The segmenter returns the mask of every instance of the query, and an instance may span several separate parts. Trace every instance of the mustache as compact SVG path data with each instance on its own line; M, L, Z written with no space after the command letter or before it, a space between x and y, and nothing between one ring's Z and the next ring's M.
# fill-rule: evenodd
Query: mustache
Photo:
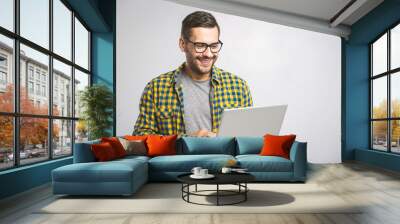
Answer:
M204 60L211 59L213 60L217 57L215 56L209 57L205 56L206 57L196 57L196 59L200 60Z

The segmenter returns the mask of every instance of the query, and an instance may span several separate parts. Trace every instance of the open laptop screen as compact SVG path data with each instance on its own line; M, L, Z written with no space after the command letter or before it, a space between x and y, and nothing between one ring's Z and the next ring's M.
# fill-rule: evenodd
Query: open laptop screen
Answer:
M287 105L276 105L278 106L255 107L241 108L229 109L225 109L222 115L221 125L220 126L218 136L262 136L266 134L279 135L280 130L283 122L284 117L286 113Z

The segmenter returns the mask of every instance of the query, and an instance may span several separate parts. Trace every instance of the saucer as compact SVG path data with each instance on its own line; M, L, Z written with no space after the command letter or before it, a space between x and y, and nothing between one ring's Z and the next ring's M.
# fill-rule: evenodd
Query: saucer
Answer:
M215 177L215 176L211 174L203 175L196 175L192 174L191 176L190 174L190 178L197 179L210 179Z

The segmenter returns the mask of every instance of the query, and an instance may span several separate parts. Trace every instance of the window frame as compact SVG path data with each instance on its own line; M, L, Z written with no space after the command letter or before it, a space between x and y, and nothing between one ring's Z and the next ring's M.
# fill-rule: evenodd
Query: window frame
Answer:
M368 42L369 52L369 100L370 98L369 105L369 150L384 152L398 155L400 152L392 152L392 121L400 121L400 117L392 117L392 100L391 96L392 88L391 82L392 76L399 72L400 72L400 67L391 69L391 50L392 52L391 43L391 33L392 29L400 25L400 21L397 21L388 28L369 43ZM374 80L382 77L386 77L387 92L386 94L387 100L386 111L387 109L387 114L386 118L373 118L373 82ZM386 71L382 73L374 75L373 72L373 44L386 34L387 36L387 53L387 60ZM375 121L386 121L387 130L386 131L387 138L386 139L386 151L374 148L373 123Z
M8 55L5 55L1 53L0 52L0 57L4 59L5 60L1 60L4 61L4 65L0 64L0 85L2 88L4 84L5 89L6 88L8 76L7 72L8 66L8 60L9 60L7 56ZM4 81L2 77L4 76Z
M75 116L75 109L73 106L70 116L59 116L53 115L53 98L54 94L53 89L53 60L57 60L71 67L71 83L74 84L75 80L75 69L87 74L89 78L88 86L92 86L91 51L91 43L92 31L78 14L72 8L65 0L59 0L71 13L70 24L71 22L71 58L67 59L53 51L53 34L54 30L53 26L54 22L53 11L53 0L48 0L49 4L49 45L48 49L27 39L20 35L20 0L13 0L14 19L14 30L12 31L0 26L0 34L13 40L13 63L10 75L12 75L14 80L14 91L13 95L14 108L13 112L4 112L0 111L0 116L8 117L12 117L13 121L13 152L14 156L13 166L0 168L0 172L25 166L27 166L52 160L56 160L72 156L74 152L75 134L75 129L76 123L80 118ZM20 45L22 44L48 56L49 60L48 65L48 76L46 82L45 93L48 97L48 106L49 110L46 115L21 113L20 108L20 58ZM20 153L20 119L25 117L28 118L43 118L47 119L48 125L47 147L48 153L47 158L36 162L21 164ZM67 155L57 156L53 155L54 151L53 143L53 122L57 120L71 121L71 153ZM75 63L75 18L81 23L88 32L88 70ZM34 84L42 82L41 76L42 72L39 73L39 80L36 81L36 68L33 71L33 79L31 79L29 71L26 75L26 81L32 80ZM72 85L71 90L72 95L71 104L74 105L75 101L75 85ZM27 71L31 67L27 63ZM37 96L43 96L41 94Z
M0 69L0 85L6 85L7 83L7 81L8 77L6 72Z
M5 59L1 61L5 61L5 65L0 64L0 68L5 69L7 69L8 65L8 59L7 55L5 55L1 53L0 54L0 58L1 58Z

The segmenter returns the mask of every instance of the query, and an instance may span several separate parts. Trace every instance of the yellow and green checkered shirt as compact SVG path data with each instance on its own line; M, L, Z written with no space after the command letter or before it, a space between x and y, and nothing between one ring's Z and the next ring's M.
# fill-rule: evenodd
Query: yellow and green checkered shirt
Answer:
M177 75L181 72L186 63L183 63L178 69L161 75L151 80L146 86L140 100L140 110L138 118L134 127L134 134L139 135L151 134L170 135L175 134L182 135L186 135L184 121L184 107L182 85L177 84L176 79ZM210 94L210 106L212 121L212 132L217 133L221 122L221 114L225 108L232 108L249 107L253 105L251 94L246 81L232 74L214 66L213 65L211 77L211 87L213 90L213 94Z

